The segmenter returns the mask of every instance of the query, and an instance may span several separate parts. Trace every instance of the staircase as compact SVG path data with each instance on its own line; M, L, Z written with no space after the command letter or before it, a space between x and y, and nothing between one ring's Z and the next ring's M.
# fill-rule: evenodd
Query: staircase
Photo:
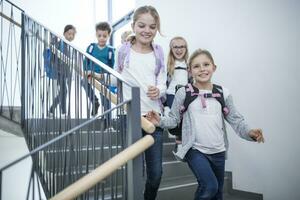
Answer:
M163 175L161 184L159 189L158 196L157 200L190 200L194 199L194 194L196 190L197 186L197 181L186 163L177 161L172 153L175 143L173 138L169 138L168 134L164 132L163 157ZM225 172L223 194L225 200L263 200L263 195L254 193L236 190L232 188L232 172Z
M16 45L8 43L10 47L21 45L21 55L11 59L17 63L8 63L16 66L15 71L5 65L5 76L1 76L0 121L0 127L7 132L24 137L31 152L23 157L32 157L33 165L31 169L27 191L27 195L33 194L37 191L35 183L40 182L41 189L38 185L38 191L43 190L47 198L51 197L90 172L134 142L141 136L139 109L139 89L132 87L132 100L123 101L122 90L116 95L117 99L114 119L110 121L103 120L106 115L111 114L113 109L109 111L101 110L102 115L95 118L83 112L83 107L90 113L90 105L83 103L82 90L80 83L81 79L86 77L81 71L83 60L89 59L102 67L102 63L66 43L73 55L65 55L57 49L54 52L56 61L60 59L59 63L63 66L67 64L75 73L74 84L75 96L68 96L69 115L64 119L59 111L54 118L47 117L47 113L56 93L54 89L55 82L44 76L43 62L42 55L45 49L54 47L51 40L64 40L45 27L37 22L9 1L1 1L1 6L7 2L11 8L11 15L0 14L9 23L9 27L18 28L20 44ZM193 199L197 183L187 164L176 160L172 153L174 146L174 140L164 133L163 168L163 175L161 184L158 194L158 200L172 200ZM142 182L140 177L142 173L142 160L139 158L120 168L104 180L78 198L79 199L133 199L140 200L142 195ZM225 177L224 190L224 200L262 200L262 195L232 189L232 182L231 173L227 172ZM17 81L13 80L14 74L21 76L20 93L18 97L22 105L22 111L20 106L15 106L15 90L10 89L15 87ZM7 173L7 169L17 163L22 162L22 158L0 170L0 200L1 200L1 184L5 184L2 179ZM106 66L103 66L109 75L118 79L118 86L122 89L122 83L126 84L118 74ZM12 12L19 9L21 22L14 21ZM32 199L41 199L41 195L37 196ZM1 60L1 68L6 62ZM10 97L4 104L5 97ZM1 51L1 57L7 57L2 55L5 51ZM75 105L70 103L71 98ZM106 93L103 89L100 93Z

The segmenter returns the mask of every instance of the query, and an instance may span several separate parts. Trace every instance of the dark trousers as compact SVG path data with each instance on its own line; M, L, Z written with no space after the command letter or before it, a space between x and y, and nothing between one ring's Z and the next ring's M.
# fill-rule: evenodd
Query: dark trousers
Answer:
M222 196L223 190L224 179L225 163L225 152L222 152L214 154L204 154L197 150L191 148L186 154L185 158L190 168L196 177L198 183L198 187L196 191L194 200L223 200L223 194Z
M85 91L90 101L94 105L97 101L98 103L98 99L91 84L87 81L88 80L83 79L81 80L81 84ZM100 95L101 103L104 109L104 111L111 109L111 104L109 100L104 95L100 93ZM108 114L108 119L111 119L111 114Z
M98 102L98 99L94 92L94 90L92 86L88 81L89 80L82 79L81 81L81 85L84 89L91 103L92 101L93 105L95 102Z
M52 104L50 108L50 112L53 113L58 104L60 104L60 110L62 114L65 114L66 112L66 108L67 90L67 83L70 89L71 83L70 77L62 76L58 76L57 83L58 87L59 85L59 90L57 95L54 99Z
M156 128L155 132L151 134L154 138L154 143L150 148L145 151L145 155L146 167L147 176L144 193L144 199L147 200L155 200L159 186L161 181L162 173L162 157L163 143L163 139L162 135L163 131L161 128ZM143 132L144 136L147 133Z
M167 105L170 109L172 105L174 100L175 95L169 94L167 94Z

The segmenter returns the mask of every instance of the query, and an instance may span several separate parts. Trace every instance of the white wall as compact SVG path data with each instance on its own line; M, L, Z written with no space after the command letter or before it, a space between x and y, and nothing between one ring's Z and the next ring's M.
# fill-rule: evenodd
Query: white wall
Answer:
M99 20L107 20L107 5L100 6L99 3L103 3L107 0L98 0L98 3L91 0L66 0L62 1L58 0L43 1L37 0L13 0L13 2L24 10L28 14L35 19L55 32L61 35L63 34L63 29L66 24L73 24L77 29L77 34L73 43L82 49L85 50L88 45L95 40L95 29L94 31L95 23ZM93 7L97 7L97 13L95 8Z
M191 52L198 48L204 48L210 50L213 55L218 66L215 76L215 81L229 88L233 95L236 105L249 123L255 127L261 127L264 131L266 144L257 144L244 141L237 137L230 128L229 135L230 144L229 159L227 163L227 170L232 171L234 188L252 192L263 193L265 200L300 199L300 176L298 172L300 168L300 161L298 153L300 152L299 116L300 108L300 96L297 82L300 80L300 63L299 59L300 53L300 1L294 0L254 0L250 1L234 0L221 1L213 0L188 0L182 1L138 0L136 5L152 5L156 7L161 16L162 28L165 37L157 37L157 42L161 43L167 51L169 39L176 35L181 35L187 38Z
M28 14L35 19L52 30L61 35L63 34L63 29L66 24L73 24L77 29L77 34L74 41L74 44L85 51L86 47L92 42L96 41L95 32L95 24L101 21L108 21L107 10L107 0L63 0L65 1L57 0L25 0L12 0L12 2L22 8ZM113 0L113 22L121 18L122 17L134 8L135 2L134 0Z

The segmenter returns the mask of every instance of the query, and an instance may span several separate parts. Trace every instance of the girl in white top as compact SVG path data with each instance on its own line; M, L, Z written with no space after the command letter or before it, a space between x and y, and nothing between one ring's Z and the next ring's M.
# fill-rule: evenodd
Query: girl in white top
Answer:
M186 40L182 37L180 36L179 36L172 38L169 45L170 47L167 64L168 74L168 81L167 83L168 87L166 92L167 96L167 105L170 109L171 107L174 99L175 93L175 89L176 85L186 85L188 82L188 76L187 63L189 54L188 52L188 48Z
M160 18L155 8L151 6L143 6L134 11L132 28L135 35L132 39L132 41L126 42L122 45L118 53L117 60L118 65L117 70L121 73L123 78L131 85L140 87L141 114L144 115L153 110L161 114L161 106L160 97L165 96L167 75L163 62L163 55L162 48L158 45L152 43L157 31L160 32ZM144 193L144 199L151 200L155 199L159 187L162 174L162 129L157 127L155 131L152 135L155 141L151 147L145 151L145 155L147 178ZM123 84L123 94L125 99L131 98L130 89L129 87ZM147 134L144 131L143 134Z

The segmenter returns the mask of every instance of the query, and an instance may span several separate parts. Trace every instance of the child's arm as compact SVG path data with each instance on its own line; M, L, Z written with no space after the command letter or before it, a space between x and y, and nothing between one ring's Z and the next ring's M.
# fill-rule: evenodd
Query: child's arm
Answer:
M161 119L159 125L160 127L167 128L174 128L179 124L181 120L181 116L180 111L184 101L186 95L185 88L186 87L182 87L176 92L174 100L170 111L168 115L166 116L161 117Z
M233 103L233 100L231 95L230 95L226 98L225 103L226 105L229 110L229 112L227 116L225 116L226 121L228 122L237 134L238 135L242 138L251 141L264 142L264 140L261 129L251 129L247 123L246 122L244 118L237 110Z

